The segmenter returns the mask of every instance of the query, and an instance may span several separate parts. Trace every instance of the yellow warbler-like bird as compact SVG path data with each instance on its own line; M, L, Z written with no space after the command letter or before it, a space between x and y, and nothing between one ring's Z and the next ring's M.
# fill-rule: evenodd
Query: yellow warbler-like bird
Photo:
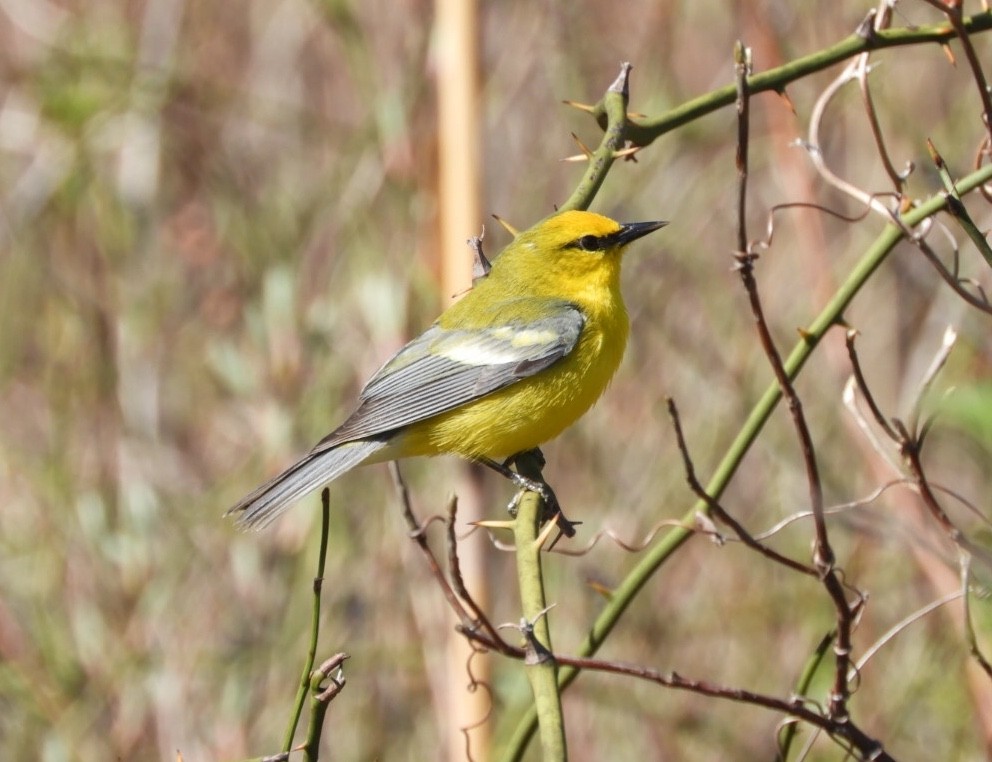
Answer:
M494 461L527 451L558 435L588 410L603 393L622 360L630 325L620 290L621 255L627 244L667 224L662 221L622 224L592 212L567 211L553 215L517 236L496 258L488 275L460 300L447 309L428 330L405 346L373 376L361 393L356 411L340 426L318 443L305 457L240 501L228 512L240 514L240 523L252 527L265 526L295 501L358 465L414 456L452 453L487 464L529 489L536 485Z

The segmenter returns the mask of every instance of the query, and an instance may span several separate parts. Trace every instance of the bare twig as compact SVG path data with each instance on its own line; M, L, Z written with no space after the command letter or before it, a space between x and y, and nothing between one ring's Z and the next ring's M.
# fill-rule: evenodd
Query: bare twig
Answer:
M695 475L695 470L685 442L677 408L673 400L669 398L667 402L669 414L672 420L676 435L679 450L682 456L687 481L694 494L705 502L711 513L719 520L731 527L743 544L772 560L794 570L815 577L819 576L817 570L785 556L757 541L744 527L725 511L719 503L707 493Z
M874 398L865 380L858 355L855 348L855 340L858 334L857 330L849 329L846 334L846 345L854 376L854 380L863 397L868 405L873 417L878 425L895 441L897 435L895 430L882 413Z
M822 487L814 448L800 399L796 393L767 325L754 276L754 262L758 256L747 246L746 220L743 210L743 198L739 204L737 241L741 245L736 255L738 270L749 301L762 347L772 367L777 383L787 403L800 444L807 477L810 503L815 529L813 564L834 605L837 624L837 638L834 649L836 660L835 680L828 707L828 715L843 722L848 722L847 700L850 692L847 676L852 645L851 638L855 615L862 605L861 598L853 604L848 603L844 585L835 566L835 557L829 541L824 514ZM747 126L739 124L748 116L747 105L738 103L739 116L737 162L740 197L746 192L747 162L747 144ZM748 97L747 87L738 83L738 100L747 102ZM742 79L745 75L739 62L737 75ZM746 60L746 56L737 55L737 61Z
M982 117L984 125L990 139L992 139L992 97L980 62L964 23L963 12L963 3L958 0L950 3L946 3L939 0L923 0L946 15L956 34L967 58L983 109Z
M985 563L992 563L989 552L966 536L953 522L937 498L936 491L943 491L966 506L969 510L987 524L989 519L969 502L952 491L933 485L926 473L922 461L923 447L930 422L920 423L922 401L926 396L938 373L945 363L957 335L950 328L945 334L944 339L922 381L909 426L898 419L893 419L890 426L884 427L887 434L893 441L910 476L912 485L921 498L925 507L945 535L962 553L979 558ZM871 393L862 375L856 370L854 379L860 392L873 408L876 419L881 422L884 418L872 399ZM859 363L854 344L854 334L848 334L848 349L854 368L858 368Z
M748 77L751 73L752 65L752 57L751 50L738 41L734 49L737 94L736 98L738 134L735 162L738 176L737 195L737 249L742 252L748 250L746 215L746 206L747 192L750 100L748 90Z
M860 673L872 658L888 643L912 624L922 619L937 609L962 597L961 591L955 591L913 612L894 625L865 650L863 654L853 666L850 675L852 680L855 674Z
M888 153L869 85L868 76L871 70L869 63L870 54L866 52L856 58L854 71L859 84L866 113L878 153L898 195L902 196L906 179L913 170L913 163L908 161L906 169L901 173L896 170ZM873 35L890 26L895 0L881 0L878 8L870 22L871 26L867 33Z
M452 587L460 599L471 613L470 620L473 626L480 627L494 637L498 637L495 628L469 592L462 576L455 527L455 521L457 513L457 502L453 498L448 504L448 516L446 522L446 540L448 551L448 561ZM467 625L466 619L462 617L462 624Z
M879 498L884 492L893 487L909 483L909 479L897 479L878 487L865 497L856 500L843 503L824 509L824 515L838 515L869 504ZM770 528L753 536L760 541L771 537L797 521L809 518L813 515L811 511L797 511L778 522Z
M688 691L702 695L745 703L778 711L805 721L827 733L832 737L853 747L866 760L893 760L881 744L866 734L848 718L833 717L811 709L807 700L800 697L785 699L744 689L732 688L703 681L686 678L674 672L665 673L651 668L624 662L566 656L555 654L555 659L559 664L581 670L587 670L632 677L675 689ZM499 651L499 643L489 643L485 635L478 633L465 633L469 637L477 640L485 647ZM524 649L515 649L514 653L503 652L516 659L525 659L527 655Z
M397 461L390 461L389 466L401 505L404 518L408 524L410 537L415 541L422 552L430 570L451 608L461 622L468 625L472 624L472 619L462 605L458 597L453 590L427 542L425 530L414 514L408 490ZM456 503L457 499L453 495L449 503Z
M815 104L811 115L807 142L803 144L812 161L814 166L824 181L846 195L855 199L882 216L888 221L899 223L894 211L879 201L879 194L870 193L841 178L828 167L821 149L820 132L822 122L828 105L841 89L847 84L858 79L859 64L857 60L850 63L827 87Z
M978 298L964 289L961 285L961 280L953 273L946 268L932 248L926 241L924 236L915 234L907 237L910 242L916 245L934 267L943 280L952 288L956 294L970 305L987 314L992 315L992 306L981 290Z

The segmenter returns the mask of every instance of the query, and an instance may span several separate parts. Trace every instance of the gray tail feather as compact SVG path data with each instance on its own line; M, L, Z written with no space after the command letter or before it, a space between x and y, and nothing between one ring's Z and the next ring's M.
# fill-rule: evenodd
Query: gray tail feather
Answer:
M360 440L341 444L329 449L312 452L271 480L256 489L227 511L225 515L238 514L238 524L243 528L260 529L268 525L295 502L307 494L327 484L347 471L361 464L374 454L388 445L387 440Z

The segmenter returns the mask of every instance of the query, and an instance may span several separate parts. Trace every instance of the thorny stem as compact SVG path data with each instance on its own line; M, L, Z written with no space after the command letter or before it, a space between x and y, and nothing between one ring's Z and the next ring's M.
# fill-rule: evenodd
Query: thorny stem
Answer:
M526 675L530 683L539 724L541 746L545 762L564 762L567 758L567 747L558 676L558 664L553 653L542 567L542 551L543 541L539 539L544 511L544 502L539 493L527 491L517 503L517 513L513 523L518 584L522 614L521 629L527 641ZM542 478L537 458L532 457L516 459L517 470L525 477L536 480Z
M946 200L934 197L897 215L882 207L889 224L876 242L870 247L831 301L809 327L782 365L790 378L795 377L827 330L841 320L843 311L899 240L911 236L911 228L946 206ZM775 69L745 78L748 92L772 91L783 92L786 84L864 52L896 46L933 42L941 44L954 37L955 30L939 25L856 34L832 47ZM592 626L582 647L582 653L594 653L618 621L630 601L658 568L693 533L690 528L674 530L659 542L615 590L610 601ZM738 91L735 84L688 102L657 119L637 122L628 120L624 134L628 143L645 146L664 133L733 102ZM784 392L777 380L766 392L750 415L706 488L707 493L717 499ZM509 758L517 759L535 726L534 713L528 713L521 721L511 742ZM992 29L992 12L986 11L963 20L965 31L975 33ZM985 167L964 178L959 187L964 194L989 181L992 171ZM610 123L605 98L589 110L605 130ZM570 683L578 673L577 663L562 660L561 684ZM849 610L839 580L834 575L831 596ZM707 501L701 499L686 515L684 522L689 525L695 512L708 510Z
M738 43L738 130L737 167L739 182L739 215L737 239L743 245L737 254L738 270L749 301L761 344L789 409L799 439L806 471L816 537L813 556L814 565L835 607L837 622L835 681L829 702L829 715L843 722L848 721L847 702L849 694L847 675L852 647L851 638L854 614L835 566L835 557L829 541L824 512L822 487L813 443L801 402L793 386L767 325L753 272L756 255L749 251L744 210L748 167L748 124L742 124L748 119L746 69L742 64L748 58Z
M629 96L629 78L632 67L630 63L624 62L621 66L620 74L608 89L601 102L602 106L604 134L599 146L590 154L586 172L569 199L559 207L560 211L580 209L584 210L588 208L605 179L619 151L624 147L627 137L626 133L628 124L627 107Z
M881 50L894 47L927 43L943 44L955 38L959 32L945 24L933 25L865 32L861 29L830 47L775 68L753 74L747 78L748 90L752 95L763 92L784 92L787 85L866 52ZM629 120L625 132L625 138L636 146L646 146L665 134L735 102L737 91L736 85L729 85L686 102L658 117L641 120ZM992 29L992 11L986 10L961 19L962 30L970 35ZM608 122L605 99L588 110L605 131Z

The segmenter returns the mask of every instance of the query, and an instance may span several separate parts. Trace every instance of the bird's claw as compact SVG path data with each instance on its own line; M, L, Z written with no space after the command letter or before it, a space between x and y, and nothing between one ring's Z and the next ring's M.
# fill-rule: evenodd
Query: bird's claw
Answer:
M553 490L547 483L534 480L514 472L513 480L520 489L514 496L507 507L511 516L516 517L517 510L520 501L526 492L534 492L541 496L543 503L543 514L542 518L544 522L552 521L556 523L559 529L559 537L552 542L551 547L557 542L561 535L571 538L577 533L575 527L582 522L573 522L565 517L557 497Z

